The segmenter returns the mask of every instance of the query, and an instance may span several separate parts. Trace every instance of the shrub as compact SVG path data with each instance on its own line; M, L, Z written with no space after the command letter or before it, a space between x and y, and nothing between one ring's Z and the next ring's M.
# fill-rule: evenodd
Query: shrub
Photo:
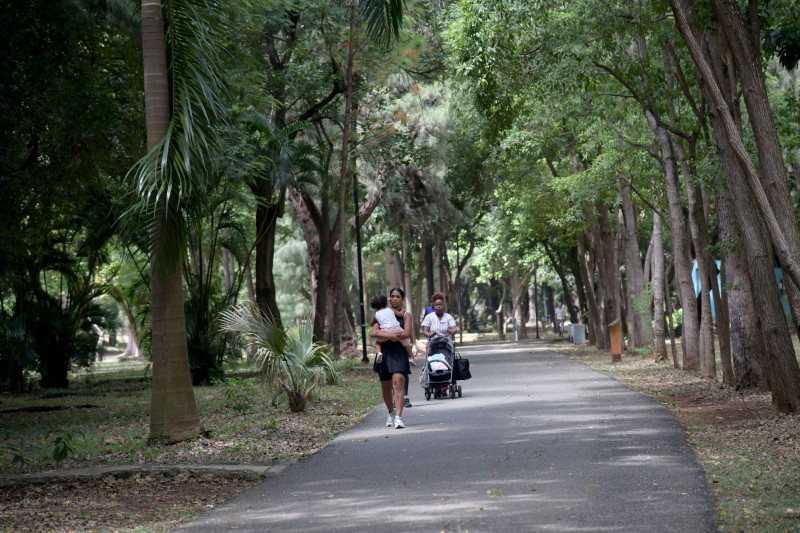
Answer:
M315 398L318 387L328 382L334 382L338 379L339 368L330 356L331 350L330 346L323 343L314 342L312 328L308 325L303 325L287 330L280 328L271 320L265 316L254 302L249 301L232 308L222 313L220 328L223 332L233 334L239 342L247 343L250 349L251 356L267 387L286 394L291 412L303 411L308 400Z

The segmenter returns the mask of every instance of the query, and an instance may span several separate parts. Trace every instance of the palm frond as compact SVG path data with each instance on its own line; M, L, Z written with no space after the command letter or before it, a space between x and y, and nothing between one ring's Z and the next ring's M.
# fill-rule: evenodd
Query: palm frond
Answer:
M221 66L220 29L222 17L217 3L209 0L165 0L164 7L172 98L172 115L165 137L132 167L126 178L132 182L136 200L122 216L147 224L152 231L148 234L151 240L148 249L153 254L160 269L166 272L178 267L185 251L186 234L181 232L174 242L166 242L161 238L162 228L181 230L186 227L185 222L175 218L182 218L187 205L202 203L203 182L211 174L210 163L214 155L220 153L221 127L227 121L226 106L227 84Z
M300 400L301 407L307 398L314 396L319 387L327 383L334 382L338 377L338 368L330 356L330 346L314 341L312 328L308 325L298 327L286 332L265 316L254 302L246 302L222 312L219 321L221 330L234 336L237 342L245 342L255 353L256 364L267 386L276 387L284 391L290 399Z
M389 46L393 39L397 39L402 25L403 11L405 4L405 0L361 0L359 5L367 25L367 30L370 35L375 41L383 46Z

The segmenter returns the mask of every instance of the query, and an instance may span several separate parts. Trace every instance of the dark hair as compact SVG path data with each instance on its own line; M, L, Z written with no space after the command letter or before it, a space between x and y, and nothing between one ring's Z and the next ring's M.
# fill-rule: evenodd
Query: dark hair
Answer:
M445 300L445 296L442 292L439 292L435 293L431 296L430 301L431 303L435 301L436 300L440 299L444 301Z
M378 295L373 297L370 303L371 307L376 310L380 310L386 308L388 304L388 298L384 295Z
M393 288L389 291L389 295L396 291L400 293L402 299L406 298L405 297L405 295L403 289L396 287L397 288Z

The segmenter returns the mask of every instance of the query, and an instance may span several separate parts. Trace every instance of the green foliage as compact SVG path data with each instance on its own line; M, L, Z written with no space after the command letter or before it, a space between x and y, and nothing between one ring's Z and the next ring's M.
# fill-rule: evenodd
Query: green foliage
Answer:
M23 434L13 429L7 429L2 446L5 453L11 456L11 466L24 467L28 461L28 455L37 453L41 448L38 446L30 444L30 440L40 437L39 433L33 433Z
M187 211L208 199L204 194L208 189L204 180L210 180L212 156L221 150L220 126L227 121L226 97L227 93L226 77L222 69L221 51L222 13L218 4L209 0L169 0L163 3L168 55L168 70L172 94L172 116L164 138L131 168L129 176L136 199L123 216L123 220L137 228L144 226L150 229L147 249L160 269L169 272L178 267L187 249L191 224L187 217ZM176 242L168 235L179 235Z
M367 30L377 42L383 45L388 46L394 38L398 38L402 22L405 0L360 0L359 6L367 24Z
M257 394L256 385L253 379L229 378L225 383L224 395L227 407L238 413L243 413L251 410Z
M76 453L75 442L76 436L86 440L86 432L81 428L76 427L71 429L53 428L48 430L44 435L45 446L49 449L50 457L54 460L56 468L60 468L65 459ZM27 465L31 457L43 450L42 446L31 444L31 441L39 440L42 435L37 432L23 434L13 429L7 429L2 448L11 458L11 465L21 467Z
M253 361L260 373L267 387L287 394L291 411L302 411L305 407L307 400L314 398L319 387L328 382L335 382L338 378L340 370L334 362L328 345L314 341L312 328L308 325L300 325L288 331L282 329L264 315L254 302L246 302L221 313L220 330L233 335L241 342L246 343L251 350Z
M74 428L70 430L56 429L49 430L45 437L46 440L53 439L49 442L52 457L56 464L56 467L59 468L63 462L69 455L73 455L76 451L74 443L75 437L79 436L86 440L86 433L80 428Z
M680 308L679 309L675 309L671 315L673 323L677 329L678 324L682 324L683 318L683 310L684 309Z
M66 372L71 364L86 364L92 354L90 323L103 324L92 295L103 291L95 276L108 259L108 247L118 209L114 201L122 195L120 177L141 148L142 128L136 119L140 116L141 61L130 44L134 31L126 22L88 7L84 2L35 2L1 4L0 15L5 29L0 37L2 49L14 51L0 58L3 73L0 90L4 96L0 109L0 195L4 202L0 231L0 377L4 389L21 390L26 372L40 370L45 386L66 386Z

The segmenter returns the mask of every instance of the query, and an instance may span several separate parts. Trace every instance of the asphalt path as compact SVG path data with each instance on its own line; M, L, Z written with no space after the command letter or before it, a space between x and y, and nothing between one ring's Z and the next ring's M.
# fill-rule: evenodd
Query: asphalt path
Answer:
M462 383L463 398L426 401L414 373L410 389L412 408L403 411L404 429L385 428L386 407L378 406L358 425L340 435L321 451L297 463L178 530L202 532L234 530L238 532L272 531L301 532L362 531L389 532L419 531L510 532L650 532L677 531L683 533L716 531L712 494L679 423L665 407L582 364L557 353L541 342L463 347L460 352L469 359L473 378Z

